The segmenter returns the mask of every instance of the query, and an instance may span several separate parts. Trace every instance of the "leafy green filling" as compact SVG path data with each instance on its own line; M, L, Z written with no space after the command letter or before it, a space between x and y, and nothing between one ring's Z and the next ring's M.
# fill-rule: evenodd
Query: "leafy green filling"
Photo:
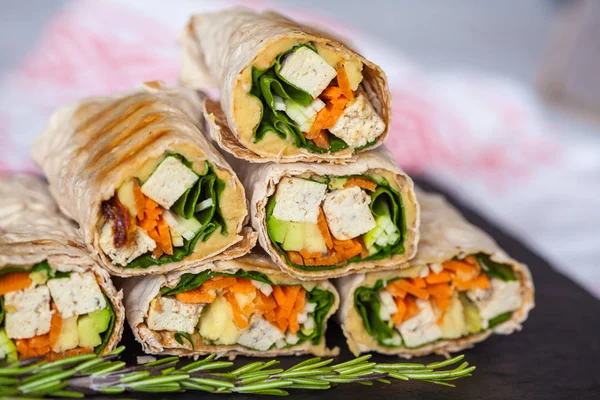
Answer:
M264 274L256 271L246 271L241 269L233 273L225 273L208 270L195 274L188 273L182 275L180 280L176 286L172 287L164 287L160 289L160 293L165 296L169 295L173 295L195 289L199 287L205 282L213 277L224 276L249 279L272 285L272 281ZM317 288L313 288L307 295L306 301L310 303L316 303L316 307L312 315L315 322L315 329L309 334L305 334L299 331L298 336L300 340L296 345L307 340L311 340L314 345L319 344L323 337L325 325L325 319L335 300L333 293L329 291Z
M355 290L354 295L354 302L355 308L362 320L366 332L377 341L379 345L387 347L398 347L383 343L385 339L391 339L394 333L394 329L389 326L387 322L382 320L379 313L381 305L377 296L378 292L384 288L384 282L379 279L373 287L360 287ZM484 269L487 275L491 278L497 278L504 281L513 280L517 280L511 268L507 265L495 263L490 261L488 256L480 253L475 256L479 262L484 264L489 269ZM492 329L510 319L512 312L506 312L495 317L489 320L487 329L481 329L481 332ZM386 282L388 283L403 278L395 278Z
M374 193L370 193L371 201L370 207L373 214L377 216L384 203L388 206L392 213L392 219L399 231L400 235L396 242L383 247L376 245L377 252L363 259L360 255L347 260L346 264L342 264L323 266L305 266L296 264L291 261L279 243L274 240L275 236L269 226L269 222L276 204L276 200L274 195L269 198L266 208L267 232L272 244L282 256L288 265L301 270L310 271L317 271L337 269L349 263L368 260L379 260L387 258L394 254L403 254L405 250L404 245L404 239L406 235L405 211L401 194L393 188L385 178L377 180L368 175L347 175L336 178L361 178L370 180L378 184ZM324 180L310 179L323 183L329 183L332 178L328 176L323 176Z
M300 44L285 52L278 55L273 66L263 70L252 67L252 85L250 93L262 102L260 123L254 128L253 141L260 142L269 131L283 139L291 137L295 147L304 148L317 153L337 152L350 146L341 139L331 134L329 149L320 148L311 140L306 139L297 124L286 115L286 113L275 108L275 95L303 106L309 106L313 100L310 94L292 84L280 75L282 58L302 47L306 47L316 52L316 48L309 44Z
M138 257L124 267L131 268L146 268L153 265L160 265L181 260L192 253L198 241L204 242L210 238L213 233L220 229L221 234L227 235L227 226L219 203L220 197L225 187L225 183L217 177L214 167L207 161L206 166L206 174L201 176L195 184L190 188L176 201L171 210L185 219L195 218L201 223L202 227L191 240L184 240L183 246L173 248L173 255L163 254L157 259L153 258L151 252L146 253ZM212 200L212 206L195 213L196 205L208 199ZM193 170L191 162L178 154L168 154L167 157L177 157L189 168Z

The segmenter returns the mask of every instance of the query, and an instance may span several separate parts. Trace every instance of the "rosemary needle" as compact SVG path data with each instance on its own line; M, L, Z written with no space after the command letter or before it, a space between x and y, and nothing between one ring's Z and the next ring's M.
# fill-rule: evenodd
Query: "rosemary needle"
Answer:
M371 355L366 355L335 365L333 359L311 358L286 369L272 368L280 363L276 360L253 362L233 369L234 363L226 361L215 361L216 355L212 354L200 360L179 367L179 357L165 357L146 364L128 367L118 358L125 348L121 346L104 356L88 355L75 356L52 362L46 362L39 358L11 363L0 364L0 396L13 396L60 397L79 398L89 394L164 393L194 391L222 394L231 393L274 395L282 396L288 394L288 390L326 390L340 384L358 384L370 386L377 382L385 384L409 380L417 380L428 383L453 387L452 381L470 376L476 368L463 361L463 356L429 364L409 363L377 363L370 361Z

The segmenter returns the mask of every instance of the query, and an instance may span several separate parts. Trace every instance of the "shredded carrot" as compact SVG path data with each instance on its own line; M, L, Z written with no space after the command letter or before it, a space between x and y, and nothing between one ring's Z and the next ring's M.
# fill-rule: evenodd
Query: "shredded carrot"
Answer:
M299 295L302 289L300 285L294 285L292 286L283 286L283 290L286 297L286 301L284 305L278 303L285 312L289 315L292 311L296 302L297 298Z
M480 273L480 275L476 278L475 279L475 285L477 288L484 289L488 289L490 286L490 282L486 274L482 273Z
M236 299L234 293L228 292L224 294L225 298L231 306L233 314L233 319L235 324L238 328L243 329L248 326L248 321L240 307Z
M443 270L438 274L430 273L425 279L425 281L429 284L435 284L439 283L450 282L452 279L452 275L449 271Z
M407 293L406 291L399 288L396 284L397 281L393 281L395 282L388 283L386 287L386 291L387 290L394 296L403 299L406 297Z
M407 296L404 300L404 301L406 305L406 314L403 320L407 320L411 318L420 312L420 310L417 305L414 297L410 296Z
M333 242L325 217L323 210L320 207L317 223L319 230L325 241L327 249L332 249L333 247Z
M454 279L454 283L455 287L459 290L469 290L477 288L484 289L488 289L490 284L489 280L485 274L481 274L473 279L467 280L463 280L458 277Z
M176 294L176 299L184 303L192 303L196 304L205 303L211 303L216 298L213 294L206 292L201 288L197 288L188 291Z
M407 311L407 307L403 299L399 297L394 298L397 309L397 311L392 317L393 322L396 326L401 324L404 320Z
M420 277L414 277L416 278L412 278L412 283L417 287L422 289L426 287L427 285L424 279Z
M163 217L158 220L158 224L157 228L160 240L160 244L164 253L169 255L173 255L173 247L169 227ZM157 244L158 246L158 241Z
M305 300L305 290L300 287L300 289L297 295L296 300L291 312L289 322L289 326L288 328L291 333L294 334L298 331L300 327L298 321L298 314L302 312L304 308Z
M141 188L137 179L133 179L133 192L136 210L136 216L138 220L144 219L144 212L145 208L146 200L145 196L141 190Z
M336 67L337 75L337 81L340 88L344 95L350 100L354 99L354 94L351 88L349 81L343 62Z
M371 191L375 191L377 184L369 179L353 177L354 178L348 178L344 184L344 188L347 188L355 186Z
M339 98L343 93L340 87L336 86L330 86L324 90L320 97L330 100Z
M399 280L394 282L398 287L399 288L417 297L422 299L426 299L429 297L429 293L425 290L417 287L416 286L405 279L401 279Z
M282 306L286 301L286 295L283 290L284 289L280 286L274 286L272 294L278 306Z
M432 297L451 297L452 293L452 289L450 285L447 283L437 283L439 284L435 284L429 285L426 289Z
M238 280L234 277L228 276L218 276L210 279L204 282L201 287L206 292L210 290L217 290L227 288L236 284Z
M327 107L323 107L318 113L308 133L305 133L305 137L311 140L318 136L320 132L324 129L325 125L328 120L329 116L329 112Z
M325 130L322 130L312 139L318 147L324 149L328 149L330 148L330 144L329 135Z
M255 299L256 308L264 314L271 312L277 308L277 304L273 296L267 296L262 293L260 291Z
M157 203L148 197L146 197L144 202L143 219L139 221L138 225L147 232L150 237L156 242L156 246L153 252L153 256L156 260L158 258L163 254L173 255L173 247L169 228L166 222L162 216L162 210Z
M300 265L304 265L303 259L299 252L293 251L288 251L286 252L288 257L293 264Z
M162 213L162 209L160 208L158 204L148 197L145 198L144 211L144 219L147 219L158 220L158 219Z
M449 309L451 302L452 298L450 297L433 297L433 301L436 306L440 311L445 312Z
M442 264L444 268L449 270L454 271L461 280L469 280L475 277L478 273L478 269L474 266L466 262L457 260L449 260Z
M15 339L15 345L19 354L20 358L26 358L44 355L50 353L51 349L50 340L50 336L47 332L47 334L35 336L31 338L23 339Z
M56 306L54 302L52 304L52 308L54 312L51 319L51 325L49 335L49 340L50 346L54 346L59 338L62 326L62 319L61 315Z
M2 295L27 288L31 285L32 281L29 275L29 272L23 271L15 271L13 272L9 272L0 276L0 295Z
M256 291L256 287L252 284L250 279L240 278L242 279L237 279L237 280L236 284L229 287L229 291L235 293L248 294L253 293Z

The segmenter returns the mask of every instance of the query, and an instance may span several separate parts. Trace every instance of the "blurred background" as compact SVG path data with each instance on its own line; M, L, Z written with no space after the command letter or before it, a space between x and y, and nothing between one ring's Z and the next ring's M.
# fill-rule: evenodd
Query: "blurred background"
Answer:
M161 79L175 85L179 66L178 36L190 14L241 4L258 9L275 9L305 23L314 24L348 38L355 48L386 70L393 95L393 129L387 143L403 167L416 176L423 176L442 186L541 253L558 268L600 297L600 286L600 124L600 0L457 0L388 0L289 0L281 1L151 0L2 0L0 9L0 173L38 170L29 157L29 145L50 114L62 104L89 95L128 90L147 80Z

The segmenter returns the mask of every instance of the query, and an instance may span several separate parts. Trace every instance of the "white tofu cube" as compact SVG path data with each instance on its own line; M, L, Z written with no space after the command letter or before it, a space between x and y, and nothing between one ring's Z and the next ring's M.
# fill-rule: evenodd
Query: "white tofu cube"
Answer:
M284 178L277 184L276 197L276 204L273 211L273 216L279 220L297 222L302 222L317 223L320 205L324 198L327 189L327 185L305 179L297 178Z
M279 74L290 83L310 94L314 98L318 97L325 89L337 74L336 70L332 67L320 56L312 50L306 47L301 47L284 58Z
M203 306L203 304L189 304L181 302L174 298L168 297L160 297L151 301L147 323L149 328L155 331L165 330L183 332L190 334L193 333L195 328L198 323Z
M365 96L360 93L353 101L348 104L339 118L333 127L329 129L330 133L345 141L349 146L354 148L363 146L374 140L384 132L385 128L385 123L373 108Z
M62 318L68 318L89 313L101 309L106 308L106 300L96 279L92 272L79 273L73 272L68 278L52 279L46 282L53 300L60 313Z
M191 169L185 166L179 158L173 156L169 156L164 159L141 187L142 192L147 196L166 209L168 209L200 178Z
M332 191L325 196L323 208L329 228L334 237L339 240L345 240L354 238L369 231L375 227L376 223L369 207L371 200L370 196L362 189L356 186L344 189Z
M156 246L155 242L146 232L146 231L139 227L136 228L135 239L129 246L124 246L117 249L114 245L114 238L113 231L114 221L108 221L103 225L99 241L100 247L107 256L116 264L123 266L125 266L139 256L153 250Z
M259 317L254 317L251 322L249 329L242 333L236 342L242 346L261 351L265 351L271 348L273 344L280 340L284 340L284 336L279 329L264 319Z
M417 304L420 310L418 314L407 320L401 324L399 329L403 339L407 347L416 347L437 340L442 337L442 332L437 324L437 320L429 301L418 299Z
M508 281L506 282L496 278L493 278L489 280L491 284L489 289L476 289L468 291L467 295L475 304L479 309L481 318L486 322L491 319L501 314L518 309L521 305L520 285L519 281Z
M5 320L5 328L8 337L12 339L23 339L45 334L50 331L52 312L50 308L50 293L47 286L43 285L34 288L32 287L26 289L8 293L4 296Z

